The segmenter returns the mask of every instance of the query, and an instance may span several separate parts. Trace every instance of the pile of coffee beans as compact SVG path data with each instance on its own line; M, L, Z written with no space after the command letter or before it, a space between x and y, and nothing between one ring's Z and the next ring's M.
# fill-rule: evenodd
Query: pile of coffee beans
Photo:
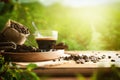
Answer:
M4 51L7 52L20 52L18 53L27 52L36 52L37 50L37 48L31 46L23 45L17 45L16 49L9 49Z
M16 49L9 49L4 51L7 52L15 52L19 53L28 52L46 52L48 51L44 50L34 47L25 45L25 44L21 45L17 45ZM56 49L52 49L49 51L56 51Z
M1 32L0 35L0 42L6 42L7 41L3 35L2 34Z
M57 44L53 47L56 49L63 49L67 50L68 49L68 45L64 44L66 43L61 42Z
M86 62L91 62L96 63L103 59L109 59L111 62L116 62L116 60L111 57L113 56L107 55L109 56L102 54L101 56L99 55L98 57L97 53L95 56L95 54L87 56L89 55L85 54L83 55L73 55L62 57L59 58L58 61L64 60L68 61L72 61L70 60L75 61L76 64L84 64ZM119 54L115 55L119 57L117 58L120 58L120 55ZM57 60L52 60L55 61ZM108 57L109 58L107 58L107 57Z
M98 62L100 62L98 61L102 59L99 57L94 56L80 55L69 55L71 56L61 57L58 59L59 61L62 60L68 60L66 61L72 60L76 62L78 64L84 64L86 62L90 62L90 61L94 63ZM55 61L54 59L53 61Z
M26 28L24 27L26 26L21 25L21 24L11 20L10 23L10 27L16 29L19 33L28 34L29 34L29 30Z

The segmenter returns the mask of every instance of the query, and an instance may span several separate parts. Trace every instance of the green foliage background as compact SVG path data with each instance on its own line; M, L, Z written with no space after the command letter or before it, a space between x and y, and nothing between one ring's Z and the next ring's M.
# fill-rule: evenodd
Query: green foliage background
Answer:
M0 29L1 31L8 19L12 19L17 21L27 26L29 29L31 33L31 34L25 44L30 45L36 46L36 44L33 34L35 31L35 30L32 25L33 20L34 21L39 30L44 29L53 29L58 31L59 33L58 43L59 42L63 42L69 46L69 50L120 50L120 7L119 5L120 3L105 5L94 7L84 7L76 8L66 7L61 5L57 3L50 6L45 6L41 4L36 0L36 2L21 3L17 2L6 4L8 6L3 7L2 5L4 4L0 4L1 5L0 8L1 13L0 14ZM99 18L93 19L89 20L83 16L86 11L86 14L88 10L88 15L91 14L89 15L94 14L91 16L97 15L95 14L102 15L103 19ZM90 22L91 20L94 25L95 30L94 33L91 27ZM12 3L13 7L9 9ZM98 36L99 34L100 36L99 38ZM28 42L31 41L32 43Z

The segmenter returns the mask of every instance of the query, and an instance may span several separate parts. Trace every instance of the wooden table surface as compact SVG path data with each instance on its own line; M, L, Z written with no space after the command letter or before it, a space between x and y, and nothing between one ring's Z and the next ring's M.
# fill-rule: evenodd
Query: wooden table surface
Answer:
M73 61L64 62L64 60L62 64L62 60L60 64L54 65L49 65L48 67L48 65L44 67L41 67L41 70L40 67L37 69L35 69L35 72L40 76L42 75L40 74L45 75L53 75L45 80L82 80L80 79L75 75L78 74L82 74L84 76L85 80L90 80L92 75L95 74L93 73L101 69L102 70L107 73L108 72L110 72L111 68L109 67L113 64L117 65L120 71L120 58L116 57L116 54L119 54L120 56L120 52L118 51L68 51L66 52L64 53L71 54L85 54L94 55L99 54L99 56L102 55L107 55L105 56L107 57L99 62L95 63L89 62L84 63L86 64L77 64ZM112 59L117 60L115 62L111 62L111 60ZM112 56L111 59L110 59L108 59L108 56Z
M110 70L110 66L113 64L117 66L119 69L120 67L120 58L117 56L120 56L120 51L66 51L64 52L68 55L72 54L77 55L89 55L87 56L93 55L102 56L100 55L105 55L106 57L107 58L103 59L96 63L90 62L86 62L83 64L76 64L75 61L72 60L68 61L64 60L58 61L59 60L53 61L54 60L49 61L37 62L31 62L27 63L23 62L17 62L16 64L20 65L23 68L25 68L26 65L30 63L34 63L38 65L38 67L34 70L39 76L44 75L50 75L55 77L58 76L56 77L63 76L75 76L77 74L81 74L85 76L90 76L96 71L100 69L106 71L104 72L109 72ZM111 59L115 60L115 62L111 62ZM108 60L108 56L111 56L111 58L110 60L109 58ZM64 80L63 78L62 80Z

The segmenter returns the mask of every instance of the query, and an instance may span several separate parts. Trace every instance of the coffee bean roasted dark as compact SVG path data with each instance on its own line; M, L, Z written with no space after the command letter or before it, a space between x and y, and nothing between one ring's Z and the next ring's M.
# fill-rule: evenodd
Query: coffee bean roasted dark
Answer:
M19 32L25 34L29 34L29 30L22 25L14 21L10 21L10 27L15 29Z
M68 61L72 60L75 61L76 64L84 64L85 62L89 62L90 61L94 63L99 62L99 60L103 59L102 58L94 56L80 55L82 56L78 55L71 55L69 56L61 57L58 59L59 61L64 60ZM55 60L54 59L54 61L55 61Z
M102 59L105 59L106 55L102 55Z
M111 57L112 56L108 56L109 60Z
M99 60L102 60L103 58L103 60L107 58L107 59L111 59L111 62L115 62L115 60L110 58L112 58L109 54L108 56L106 55L98 56L97 54L93 55L88 55L90 56L83 54L85 55L75 55L71 54L73 55L62 57L61 57L57 60L61 61L62 60L71 61L75 61L76 64L85 64L87 62L91 62L96 63L101 61ZM117 58L120 58L120 56L117 55L115 55L119 57ZM54 59L54 61L55 61L55 60Z
M113 59L111 59L111 62L115 62L115 60Z
M31 46L23 45L17 45L16 49L9 49L4 51L7 52L20 52L18 53L27 52L36 52L37 50L37 48Z

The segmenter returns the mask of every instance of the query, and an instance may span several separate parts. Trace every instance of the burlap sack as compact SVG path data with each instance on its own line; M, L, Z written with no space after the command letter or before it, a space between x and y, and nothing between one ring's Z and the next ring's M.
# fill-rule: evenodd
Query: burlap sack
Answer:
M27 38L30 33L29 32L26 34L20 32L11 26L12 21L13 22L19 25L20 26L24 27L24 28L26 27L21 24L12 20L9 20L6 24L4 28L1 33L2 33L2 34L7 41L12 41L19 45L25 44L23 43L25 42Z

